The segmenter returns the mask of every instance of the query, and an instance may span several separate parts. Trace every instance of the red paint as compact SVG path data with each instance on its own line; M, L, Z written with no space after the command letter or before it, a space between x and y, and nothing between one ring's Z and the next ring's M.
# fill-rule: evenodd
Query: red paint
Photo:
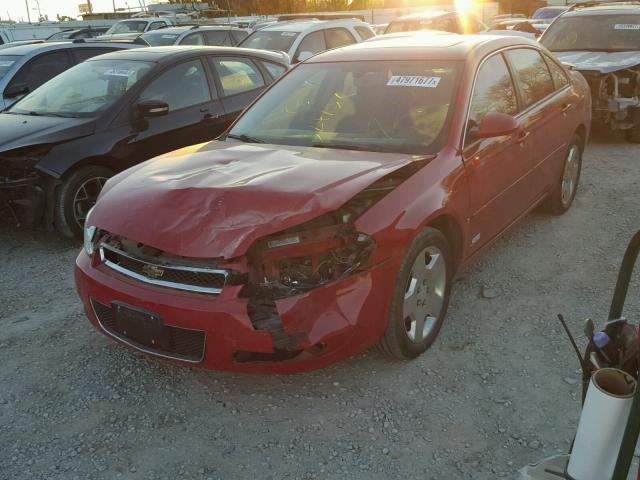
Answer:
M581 125L588 136L591 112L588 87L581 77L572 76L572 86L518 118L520 129L535 121L537 126L523 148L514 135L483 139L478 147L462 154L460 148L474 75L482 58L498 49L523 44L537 49L536 43L513 37L462 37L462 44L427 49L409 45L401 50L390 48L376 49L382 42L335 50L313 58L314 62L379 58L458 58L466 62L447 146L432 160L363 214L354 224L357 230L372 237L376 245L366 270L314 290L275 302L286 335L300 334L298 348L304 352L293 359L275 362L236 363L232 355L237 351L273 353L273 340L269 332L255 330L247 313L247 300L239 295L241 287L226 287L218 297L146 285L113 272L82 251L77 259L76 283L92 324L98 326L89 304L90 297L107 305L116 300L160 313L166 325L207 331L205 359L198 367L249 372L297 372L320 367L365 350L377 342L383 332L399 266L410 242L423 227L445 216L459 229L458 270L543 199L560 177L567 142ZM250 267L245 253L256 240L334 211L371 183L413 161L406 155L219 142L176 151L127 170L108 182L90 220L92 225L176 255L223 260L222 267L246 273ZM555 115L558 103L574 105L565 113Z

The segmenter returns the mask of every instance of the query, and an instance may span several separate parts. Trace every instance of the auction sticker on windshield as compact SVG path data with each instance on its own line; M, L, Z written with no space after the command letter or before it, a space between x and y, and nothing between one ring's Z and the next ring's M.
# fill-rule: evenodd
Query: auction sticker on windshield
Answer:
M128 77L135 73L135 70L132 70L122 69L113 68L106 71L105 71L104 75L113 76L117 76Z
M400 75L398 76L391 76L388 81L387 86L417 87L427 88L436 88L441 80L441 77L422 76L406 76Z
M640 24L615 24L614 27L615 30L640 30Z

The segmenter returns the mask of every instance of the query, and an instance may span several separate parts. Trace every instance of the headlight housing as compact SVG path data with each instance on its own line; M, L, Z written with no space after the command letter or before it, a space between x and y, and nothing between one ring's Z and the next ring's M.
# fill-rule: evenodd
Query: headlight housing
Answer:
M95 249L95 240L97 231L97 227L90 224L90 218L93 207L88 213L85 220L84 233L84 249L87 255L91 256Z

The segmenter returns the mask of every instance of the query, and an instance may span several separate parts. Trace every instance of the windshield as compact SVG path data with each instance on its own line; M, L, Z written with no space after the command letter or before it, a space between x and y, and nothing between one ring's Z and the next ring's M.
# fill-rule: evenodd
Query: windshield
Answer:
M427 62L405 61L381 62L366 62L303 64L284 77L242 116L229 133L230 137L252 142L387 152L407 153L419 155L435 153L441 149L448 133L448 125L457 86L459 62Z
M577 51L581 50L596 51L609 51L640 50L640 15L585 15L579 16L560 17L549 26L540 40L543 45L552 51Z
M139 33L144 32L146 27L148 23L147 21L122 21L124 22L119 22L113 25L107 30L106 34L116 34L135 33Z
M15 104L10 112L37 115L80 117L93 116L107 108L118 100L150 70L153 64L140 61L110 60L96 60L84 62L64 72L43 85Z
M257 31L245 38L237 47L259 49L264 50L288 52L299 34L298 32L280 31Z
M0 80L6 75L16 62L22 56L14 55L0 55Z
M173 45L179 36L178 34L155 33L148 33L141 36L140 38L150 46L166 46Z

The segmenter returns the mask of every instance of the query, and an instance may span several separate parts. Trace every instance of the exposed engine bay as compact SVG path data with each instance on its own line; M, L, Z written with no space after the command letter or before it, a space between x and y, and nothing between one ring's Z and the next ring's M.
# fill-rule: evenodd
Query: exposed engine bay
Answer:
M636 120L636 112L640 105L640 66L607 73L585 70L581 72L589 84L592 94L594 120L606 125L613 130L627 130L634 127Z

